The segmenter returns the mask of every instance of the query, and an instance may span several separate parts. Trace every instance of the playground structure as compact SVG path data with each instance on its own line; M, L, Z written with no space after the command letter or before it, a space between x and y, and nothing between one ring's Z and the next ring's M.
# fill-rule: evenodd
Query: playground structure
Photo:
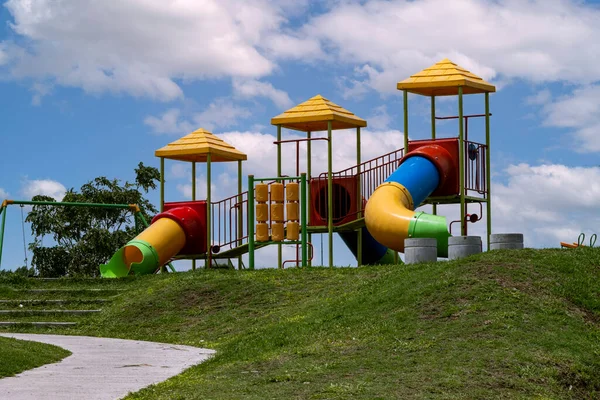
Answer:
M113 277L156 272L172 260L190 259L195 270L197 260L205 260L205 267L255 268L255 250L271 245L278 246L277 267L282 268L288 263L305 266L312 264L314 253L312 244L314 235L326 234L328 241L328 266L334 266L333 234L337 233L357 259L358 265L399 263L398 252L404 251L404 240L408 238L436 238L439 257L447 256L447 243L455 223L460 224L460 236L468 235L468 224L480 221L486 208L488 249L491 231L490 164L490 122L489 93L495 92L495 86L446 59L398 83L396 88L404 93L404 146L367 161L361 160L361 128L367 127L367 122L344 108L318 95L271 119L271 124L276 127L277 173L274 178L248 177L248 190L243 192L243 163L248 156L204 129L199 129L157 150L154 154L160 158L160 212L148 227L116 253L107 264L100 266L102 276ZM165 201L165 163L166 159L191 163L192 201ZM431 137L426 139L409 139L408 93L431 98ZM238 177L237 194L214 202L211 195L211 170L213 162L237 162ZM332 171L334 132L339 130L345 135L355 131L356 149L356 165L337 172ZM440 96L458 96L458 116L437 117L435 99ZM291 144L296 146L296 170L293 177L282 176L282 147ZM313 145L327 144L327 171L313 175L312 166ZM485 108L484 114L464 114L463 96L483 93ZM468 118L485 118L485 139L483 143L474 142L468 135ZM437 138L436 123L439 119L458 121L458 137ZM206 163L207 189L205 199L196 199L196 163ZM446 218L437 214L438 205L459 204L460 218L447 224ZM282 260L282 245L296 245L296 259ZM305 133L305 138L282 140L283 128ZM300 171L300 146L306 144L306 171ZM432 204L433 214L428 214L414 210L425 204ZM470 212L467 207L479 204L479 214ZM315 132L327 132L326 136L313 137ZM248 266L243 263L243 254L248 254Z
M207 131L200 129L156 151L161 167L161 213L154 218L150 227L116 253L109 263L101 267L103 276L123 276L133 271L156 271L168 260L191 259L195 269L197 260L206 260L207 267L224 265L243 268L242 254L249 253L248 269L254 269L255 250L268 245L278 245L278 268L289 262L304 266L310 265L313 257L312 239L315 234L328 234L328 266L334 266L333 235L337 232L361 265L398 262L398 252L404 251L404 238L436 238L439 257L446 257L453 223L460 223L460 235L467 235L469 225L482 219L484 204L486 210L488 247L491 230L490 165L490 122L489 93L495 92L495 86L444 58L438 63L398 83L397 89L403 91L405 146L368 161L361 160L361 128L367 127L367 122L340 106L318 95L273 118L270 123L276 126L277 176L272 178L248 177L248 191L242 191L242 163L248 156ZM164 159L192 162L192 202L164 202ZM408 93L429 97L431 102L431 139L409 140ZM238 194L216 202L211 199L211 163L238 161ZM334 130L354 130L356 142L356 165L338 172L332 170ZM326 142L328 167L326 172L312 175L312 149L316 142ZM458 116L440 117L436 115L435 99L440 96L458 96ZM294 177L282 177L282 145L296 145L296 172ZM482 114L464 115L463 96L483 93L485 110ZM196 200L196 166L197 162L206 163L207 185L207 200ZM485 142L479 144L468 137L468 120L479 117L485 118ZM458 120L458 137L437 138L436 120ZM447 224L446 218L437 214L437 206L456 203L460 208L460 219ZM282 260L282 245L297 245L295 260ZM306 133L304 139L282 140L283 128ZM307 148L306 171L300 171L300 143L305 143ZM424 203L433 205L433 214L413 211ZM479 214L469 212L468 206L479 205ZM313 137L313 133L327 131L327 137Z

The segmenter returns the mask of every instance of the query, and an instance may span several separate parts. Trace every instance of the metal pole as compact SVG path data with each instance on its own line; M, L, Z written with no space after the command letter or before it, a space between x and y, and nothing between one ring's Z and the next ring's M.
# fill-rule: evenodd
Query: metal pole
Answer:
M192 201L196 201L196 162L192 162ZM192 270L196 270L196 259L192 259Z
M307 213L309 212L308 208L311 204L310 191L311 168L312 160L311 154L312 146L312 141L308 139L307 144L307 193L306 198L303 199L304 203L304 208L307 208ZM312 244L312 233L308 233L308 242ZM307 138L311 140L311 131L307 131ZM308 266L312 265L312 260L308 260ZM307 222L308 224L308 217Z
M432 135L432 139L436 139L436 117L435 100L435 96L431 96L431 115Z
M491 210L492 212L491 201L491 165L490 156L491 152L490 145L490 116L489 93L485 92L485 110L486 118L485 116L486 132L486 176L487 198L487 247L488 251L490 247L490 237L492 229Z
M281 177L282 173L281 158L281 143L277 143L277 178ZM282 247L280 243L278 243L278 268L282 268ZM281 125L277 125L277 142L281 141L282 132L281 129Z
M328 229L329 263L329 267L332 268L333 266L333 193L332 170L332 122L331 119L328 123L328 190Z
M249 262L248 266L250 270L254 270L255 266L255 244L254 221L255 219L254 212L255 205L254 200L254 175L249 175L248 178L248 240Z
M212 215L211 192L211 155L209 152L207 155L207 210L207 261L207 267L210 268L212 263L212 253L211 248L212 242L211 233Z
M242 194L242 170L243 166L242 164L242 160L238 160L238 201L237 199L238 204L237 210L238 210L237 214L238 216L237 221L238 225L237 236L237 246L241 246L241 239L243 236L243 218L242 214L243 212L242 197L241 192ZM243 263L241 254L238 258L238 269L242 269L242 265Z
M165 181L164 176L165 176L164 171L164 158L160 156L160 212L164 212L164 198L165 190L164 185Z
M464 151L464 140L463 136L464 132L463 119L463 88L459 86L458 91L458 102L459 114L458 118L459 124L459 175L460 197L460 211L461 231L461 235L465 235L465 190L464 186L465 176Z
M302 260L302 267L307 267L308 252L307 233L307 210L305 205L307 192L307 177L306 173L301 173L301 197L302 201L301 208L301 234L302 252L301 256Z
M2 217L0 229L0 267L1 265L2 253L3 245L3 241L5 229L6 217L7 211L7 207L3 207L3 208L0 212L2 215Z
M404 149L405 155L408 150L408 93L405 89L403 92L404 119Z
M149 225L145 218L141 210L137 212L137 215L143 224L146 228L150 226Z
M435 100L435 96L431 96L431 117L432 135L432 139L435 140L436 138L436 117ZM437 215L437 204L433 204L432 207L432 211L433 215Z
M357 127L356 139L357 153L357 184L358 206L358 210L357 219L362 218L362 208L363 200L362 196L361 179L361 128ZM362 266L362 244L363 240L362 233L362 227L359 227L357 234L357 266Z

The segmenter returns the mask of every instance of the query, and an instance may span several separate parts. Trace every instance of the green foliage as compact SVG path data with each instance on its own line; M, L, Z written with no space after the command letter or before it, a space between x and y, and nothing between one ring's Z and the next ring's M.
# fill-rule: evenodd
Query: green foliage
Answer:
M27 268L26 266L22 266L17 268L13 271L11 270L0 270L0 277L23 277L23 278L36 276L36 272L35 268L31 267L32 268Z
M31 223L32 234L36 239L29 246L33 254L32 263L41 277L78 276L98 276L98 265L108 261L111 255L135 235L134 215L127 209L85 208L77 207L34 205L25 220ZM68 190L62 201L67 202L112 204L136 204L140 206L146 220L150 220L150 213L157 213L156 209L143 195L155 187L160 178L159 171L155 168L145 166L140 162L134 173L136 173L135 183L125 182L115 179L111 180L104 177L98 177L82 186L78 192L72 188ZM51 237L56 246L43 248L41 240L47 236ZM57 201L47 196L34 196L33 201Z

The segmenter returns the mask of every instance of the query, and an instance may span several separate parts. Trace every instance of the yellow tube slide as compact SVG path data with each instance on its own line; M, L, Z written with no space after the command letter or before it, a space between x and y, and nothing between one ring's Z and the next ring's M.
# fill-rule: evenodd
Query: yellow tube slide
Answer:
M404 186L395 182L385 182L374 191L366 205L365 212L365 222L369 232L378 242L387 247L400 252L404 252L404 239L408 237L410 224L415 215L412 196Z

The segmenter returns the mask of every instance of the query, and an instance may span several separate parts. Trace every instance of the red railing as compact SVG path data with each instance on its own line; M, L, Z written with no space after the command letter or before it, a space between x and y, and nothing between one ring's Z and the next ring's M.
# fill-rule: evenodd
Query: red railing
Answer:
M363 211L367 201L373 192L390 174L396 170L404 153L404 149L399 149L343 170L332 173L332 178L340 183L333 186L333 223L337 225L353 221L358 213ZM327 172L323 172L316 178L311 179L311 191L316 190L320 193L326 193L327 183ZM313 208L323 211L318 213L323 217L321 222L326 220L327 216L327 199L326 195L315 197L311 194L315 202ZM349 196L355 196L355 190L349 191L342 184L355 186L360 178L361 189L360 194L361 202ZM352 204L356 205L353 210Z
M486 145L470 141L465 141L465 187L467 196L469 191L473 191L480 195L484 195L488 193L486 174L487 174L486 163Z
M248 239L247 213L248 201L248 191L238 194L211 204L211 218L212 240L213 252L216 253L229 250L247 243Z

